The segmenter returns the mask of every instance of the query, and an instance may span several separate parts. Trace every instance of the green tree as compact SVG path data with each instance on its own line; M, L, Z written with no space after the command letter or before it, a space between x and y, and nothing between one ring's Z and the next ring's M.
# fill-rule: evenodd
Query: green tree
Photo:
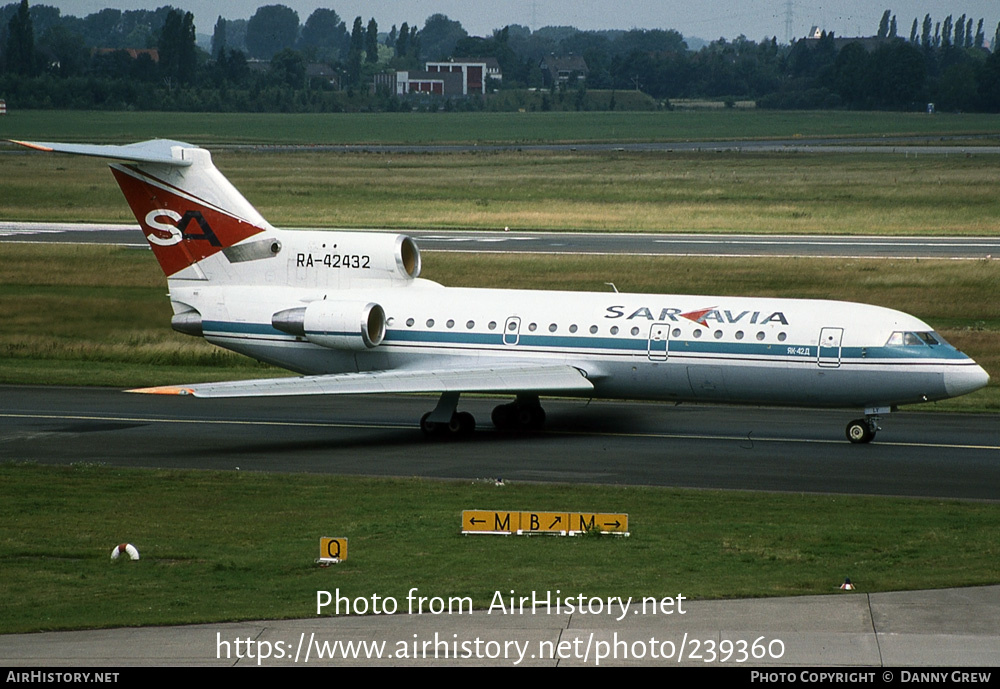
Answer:
M390 62L390 66L396 69L416 69L420 67L418 54L419 52L419 45L416 35L416 25L411 28L408 23L404 22L400 27L394 44L395 56Z
M245 54L241 51L233 49L227 49L220 57L218 61L218 65L221 71L223 79L232 84L241 85L248 85L251 80L251 73L246 58Z
M345 24L333 9L317 8L308 18L302 29L299 44L300 50L314 59L321 62L333 62L339 59L348 40L348 34Z
M412 25L410 28L410 36L408 41L409 49L409 53L414 63L418 63L421 56L422 44L422 40L416 25Z
M923 99L927 73L924 55L915 47L905 42L893 42L879 46L871 57L871 64L874 70L874 99L876 104L893 108L905 108L911 104Z
M287 47L293 47L296 43L299 31L299 18L297 12L284 5L269 5L258 8L255 14L248 21L246 33L246 47L252 57L269 60L274 54Z
M980 71L978 82L978 92L980 107L990 112L1000 112L1000 53L995 49L986 59ZM996 32L1000 35L1000 25Z
M33 26L27 0L21 0L18 9L8 24L8 32L6 48L6 55L7 71L16 74L30 76L36 74L37 61L35 55Z
M211 47L212 51L212 56L217 60L221 58L224 54L226 49L226 21L220 14L214 28Z
M354 21L352 30L347 62L347 76L348 84L352 86L356 86L360 83L361 75L362 59L365 37L365 31L363 27L362 19L359 15Z
M446 59L452 55L456 45L459 40L469 35L458 21L450 20L445 14L434 14L427 19L423 28L420 33L420 40L421 54L432 60Z
M663 30L659 29L647 30L633 29L623 34L615 43L615 51L621 54L628 54L636 51L670 53L686 52L688 47L680 33L674 30Z
M401 26L397 40L394 47L396 52L397 57L402 57L406 55L408 49L409 29L408 23L404 22ZM1000 32L1000 25L998 25L998 32Z
M195 30L192 12L182 13L178 10L169 10L158 42L160 70L164 77L185 84L193 83L197 64L197 54L195 44Z
M852 42L843 47L837 55L834 65L834 79L833 88L848 105L859 108L870 107L874 99L875 92L874 79L874 65L870 55L859 42Z
M39 41L39 49L46 57L47 63L54 66L54 72L61 77L77 76L83 74L89 61L89 54L82 36L61 25L55 25L48 29Z
M374 64L378 62L378 26L375 19L371 18L367 26L365 37L365 61L370 64Z
M974 65L968 62L958 62L950 65L942 71L941 77L938 81L934 101L941 110L958 111L965 111L973 108L980 98Z
M121 47L116 36L117 30L122 22L122 11L111 8L106 8L86 16L82 21L82 27L81 32L88 44L93 47L109 48L114 47Z
M889 34L891 11L887 9L883 14L880 22L877 34L878 38L886 38Z
M301 89L305 86L306 74L306 62L302 54L289 48L285 48L274 55L271 61L271 72L278 82L294 89Z

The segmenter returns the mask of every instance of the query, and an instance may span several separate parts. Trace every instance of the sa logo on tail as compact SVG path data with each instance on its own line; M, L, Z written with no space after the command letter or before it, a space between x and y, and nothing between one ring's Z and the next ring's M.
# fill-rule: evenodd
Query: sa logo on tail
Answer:
M188 210L182 215L170 209L158 209L149 212L145 217L145 222L153 231L146 235L148 241L159 246L169 246L177 244L184 240L207 240L212 246L221 247L222 245L202 213L196 210ZM186 231L192 220L196 222L201 230L200 234ZM163 223L156 219L163 216L172 220L174 224Z

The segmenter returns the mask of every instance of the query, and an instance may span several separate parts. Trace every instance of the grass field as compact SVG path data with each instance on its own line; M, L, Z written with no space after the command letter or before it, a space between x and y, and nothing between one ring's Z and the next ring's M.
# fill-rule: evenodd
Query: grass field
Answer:
M125 143L152 138L169 138L205 145L237 143L272 144L448 143L620 142L649 141L717 140L759 138L887 136L924 136L939 137L981 135L994 138L1000 135L1000 121L995 114L940 114L824 111L789 112L746 110L651 112L416 113L330 114L171 113L83 111L11 111L0 119L0 139L24 139L102 143Z
M227 472L136 470L97 466L46 467L0 463L0 559L2 563L0 633L42 630L315 616L316 590L339 590L348 597L392 596L403 603L411 586L424 596L469 597L478 608L488 606L494 592L562 591L564 595L711 598L833 593L847 575L864 592L998 583L1000 520L995 505L971 502L832 496L779 495L634 487L509 484L501 489L486 481L460 482ZM461 537L462 509L597 510L629 513L631 537L533 538ZM314 566L321 535L349 538L349 560L328 570ZM142 557L138 562L110 561L110 549L122 541L136 544Z
M919 156L859 154L697 153L566 153L534 152L439 154L254 153L221 151L214 155L217 165L272 223L278 226L373 228L455 228L625 231L939 235L994 235L1000 213L1000 167L995 156ZM135 222L104 163L93 159L31 152L3 153L5 175L0 176L0 219Z

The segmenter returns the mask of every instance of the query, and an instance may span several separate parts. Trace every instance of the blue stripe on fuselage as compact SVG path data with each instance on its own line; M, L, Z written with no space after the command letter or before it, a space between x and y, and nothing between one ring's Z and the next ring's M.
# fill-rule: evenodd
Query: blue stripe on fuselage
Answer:
M522 349L561 351L586 351L612 354L645 355L649 347L648 338L622 338L573 335L520 334L517 345L505 345L503 332L492 333L452 331L402 330L396 329L386 331L384 344L413 344L431 347L439 345L483 346L516 352ZM816 345L797 345L786 343L768 343L670 339L669 344L669 355L696 354L745 357L780 358L792 361L815 362L818 354ZM897 360L902 363L908 360L968 360L967 356L949 345L914 345L904 346L842 347L839 354L840 361ZM203 328L206 333L221 336L263 336L293 339L293 337L266 324L222 321L204 321Z

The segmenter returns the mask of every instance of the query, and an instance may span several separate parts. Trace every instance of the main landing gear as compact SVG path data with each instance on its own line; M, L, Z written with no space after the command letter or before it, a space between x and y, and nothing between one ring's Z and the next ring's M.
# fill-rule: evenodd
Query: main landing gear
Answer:
M518 395L517 399L511 403L496 406L491 415L491 420L498 431L538 431L544 426L546 416L544 410L541 406L537 395Z
M435 409L423 415L420 422L421 429L426 436L442 438L446 437L457 438L468 437L474 432L476 425L474 417L469 412L457 412L457 405L460 393L447 392L442 394ZM539 402L538 395L519 395L514 402L496 406L490 418L498 431L536 431L543 427L545 420L545 413Z
M461 393L455 392L444 392L441 397L435 409L423 415L420 422L421 429L427 437L468 437L475 431L475 420L472 414L465 412L457 412L457 404Z
M846 428L846 436L851 443L860 444L866 444L871 442L874 438L877 431L882 429L878 426L879 415L889 413L892 408L884 407L871 407L865 409L865 417L861 419L856 419L850 422Z

